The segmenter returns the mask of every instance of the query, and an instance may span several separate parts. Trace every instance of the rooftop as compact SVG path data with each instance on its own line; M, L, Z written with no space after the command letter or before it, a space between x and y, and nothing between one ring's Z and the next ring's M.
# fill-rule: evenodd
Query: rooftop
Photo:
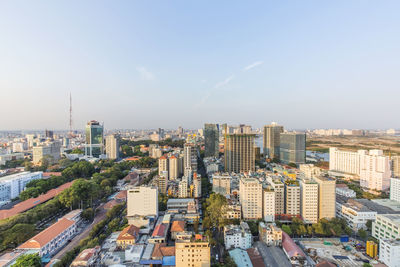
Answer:
M238 248L229 251L229 254L236 264L237 266L244 267L253 267L253 265L247 252Z

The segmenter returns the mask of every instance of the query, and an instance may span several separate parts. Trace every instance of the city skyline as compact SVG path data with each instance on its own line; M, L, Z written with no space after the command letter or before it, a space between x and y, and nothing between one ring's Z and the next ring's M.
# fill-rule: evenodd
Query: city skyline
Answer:
M256 2L252 5L228 2L190 3L179 1L157 3L122 1L116 3L96 1L79 2L60 1L54 2L2 1L0 5L0 59L0 90L3 98L0 113L11 115L2 117L0 130L39 129L68 129L69 117L69 94L72 93L74 129L83 129L86 122L93 119L104 122L106 129L176 128L181 125L191 129L202 128L204 123L225 122L229 124L247 123L258 129L274 120L289 129L324 128L382 129L396 128L396 106L400 93L396 86L400 81L396 72L400 59L398 49L400 38L396 33L400 20L398 13L400 3L396 1L374 2L358 1L331 3L312 1L304 3L286 2L272 3ZM164 112L169 112L165 118L158 116Z

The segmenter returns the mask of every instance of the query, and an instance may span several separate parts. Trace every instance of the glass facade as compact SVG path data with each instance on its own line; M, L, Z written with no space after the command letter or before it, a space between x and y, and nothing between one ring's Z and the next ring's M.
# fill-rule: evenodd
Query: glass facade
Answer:
M205 157L218 157L219 155L219 125L217 124L205 124L204 128L205 148Z
M103 126L99 123L96 121L90 121L86 126L85 132L86 136L86 138L85 155L89 156L98 157L102 154L103 154L104 143L103 130Z

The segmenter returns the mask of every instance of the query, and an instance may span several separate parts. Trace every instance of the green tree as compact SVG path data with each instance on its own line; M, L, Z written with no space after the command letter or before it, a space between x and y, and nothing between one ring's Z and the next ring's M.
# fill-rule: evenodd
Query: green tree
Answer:
M82 149L76 148L74 149L69 153L74 154L84 154L84 151Z
M288 234L289 236L292 235L292 231L291 228L287 225L282 225L282 230Z
M359 235L361 239L365 240L367 237L367 233L364 229L360 228L358 231L358 237Z
M220 227L224 226L224 220L225 208L227 204L227 200L226 199L223 195L215 193L212 193L205 203L207 203L207 207L206 209L204 223L206 228L215 227L219 229Z
M23 255L18 258L17 257L16 263L11 266L13 267L40 267L42 266L41 257L37 254L25 254L27 255Z
M370 231L371 233L372 229L372 220L368 220L366 223L366 226L369 232Z

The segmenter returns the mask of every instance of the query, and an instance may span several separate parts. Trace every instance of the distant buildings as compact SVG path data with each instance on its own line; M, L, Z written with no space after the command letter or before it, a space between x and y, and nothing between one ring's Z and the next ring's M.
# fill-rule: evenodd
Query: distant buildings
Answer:
M399 177L400 179L400 156L395 156L393 157L392 158L392 169L393 177Z
M383 150L370 150L368 155L366 151L364 152L366 153L360 154L360 186L365 188L382 191L388 189L390 185L391 171L390 161L389 157L383 155Z
M35 147L33 147L33 153L32 151L33 157L33 161L32 159L33 164L37 164L36 165L41 163L43 159L47 159L50 163L54 163L59 161L61 157L61 143L57 141L53 141L51 142L45 143Z
M106 137L106 141L105 142L107 158L110 159L119 159L119 146L120 148L119 141L119 136L114 134Z
M273 224L267 224L263 222L259 222L259 236L260 240L267 244L269 246L280 246L282 242L282 231L280 228Z
M283 126L278 125L275 123L270 124L272 125L268 125L264 126L263 133L263 150L264 156L271 159L275 158L279 159L280 157L280 134L283 133Z
M351 174L355 174L359 175L360 173L360 154L364 153L362 151L356 152L351 151L339 150L338 148L332 147L329 150L329 170L339 172Z
M306 159L306 135L303 133L288 132L280 134L280 158L281 162L286 164L291 163L300 164L304 164Z
M205 157L218 157L219 155L219 125L217 124L205 124L204 127L204 132L205 152Z
M255 171L255 155L254 146L255 134L225 134L225 151L224 155L225 165L225 172L231 172L238 173L242 172Z
M210 267L211 263L210 252L210 246L209 242L198 240L177 240L175 243L176 267L186 267L190 266L195 267Z
M25 159L24 158L24 153L13 153L9 154L1 154L0 157L0 166L6 164L6 162L13 160Z
M400 178L396 177L397 178L391 178L390 181L390 199L393 200L400 202Z
M262 195L262 185L257 179L253 178L241 178L240 181L240 193L239 191L240 202L242 206L242 215L245 220L258 219L262 218L263 214L262 215L263 210Z
M356 192L353 190L349 189L347 185L343 184L337 184L336 187L335 191L337 195L346 197L351 198L355 198L356 196Z
M144 217L147 216L158 216L158 191L156 187L144 186L138 186L140 187L135 187L127 191L127 217L140 216Z
M252 235L249 227L247 223L243 222L239 225L226 225L224 228L224 238L225 248L228 250L232 248L240 248L245 250L251 247L252 245Z
M313 164L300 164L300 166L299 168L301 172L303 172L306 178L312 178L316 177L321 176L321 168L318 167Z
M85 147L85 155L88 156L99 158L104 152L104 142L103 133L104 131L103 126L97 121L93 120L89 122L88 122L85 129L86 140Z
M18 173L6 176L0 178L0 206L6 203L19 196L21 192L25 189L25 187L29 182L33 180L40 179L43 177L43 172L21 172L23 173Z

